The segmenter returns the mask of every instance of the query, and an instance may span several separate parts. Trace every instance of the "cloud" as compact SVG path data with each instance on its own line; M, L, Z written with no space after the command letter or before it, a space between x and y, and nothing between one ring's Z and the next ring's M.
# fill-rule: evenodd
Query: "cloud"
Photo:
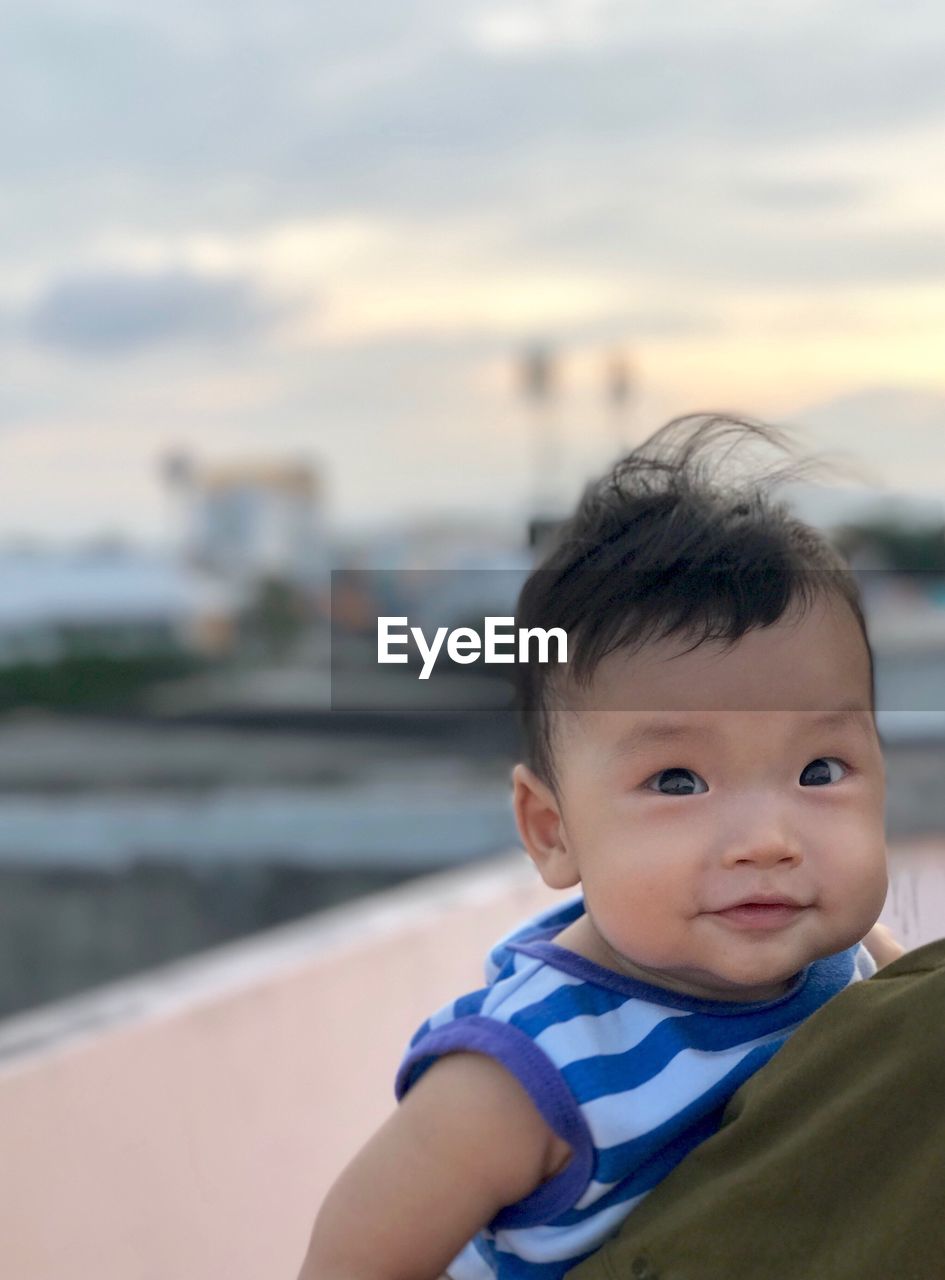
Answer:
M786 5L705 4L704 0L363 0L357 7L282 0L227 8L181 0L135 7L126 0L8 0L0 17L0 75L10 107L0 118L0 155L6 180L0 210L0 345L18 344L0 403L4 439L55 430L90 444L83 520L106 510L115 484L124 522L136 518L118 478L100 482L98 452L118 450L116 477L171 432L217 451L310 447L324 456L342 514L398 502L508 501L528 488L529 429L514 387L514 353L538 335L560 350L571 400L560 409L588 439L613 435L600 387L605 352L626 348L638 369L637 424L704 403L741 403L748 410L826 396L871 376L897 383L940 382L945 187L936 164L945 109L945 10L931 0L790 0ZM468 444L505 431L521 408L515 456ZM39 521L44 508L37 458L22 456L20 472ZM905 465L893 434L884 433L890 465Z
M145 273L106 271L69 276L54 282L38 300L26 317L26 332L37 344L81 354L100 355L127 353L160 344L184 341L226 341L261 332L277 313L259 295L251 281L238 278L209 278L181 268Z
M731 195L743 200L746 205L753 206L767 212L822 212L840 209L849 211L869 196L869 187L865 181L839 177L808 177L798 175L793 177L769 178L755 176L736 181Z
M125 199L147 199L134 185L169 182L206 201L208 185L242 187L241 208L295 192L324 210L369 197L379 207L392 202L469 201L472 187L487 193L496 161L544 143L583 172L579 151L592 157L601 143L630 157L654 143L672 144L668 165L680 162L678 148L698 137L785 145L937 118L945 107L943 14L913 5L909 17L867 1L854 13L846 3L774 7L622 4L609 0L563 0L483 6L479 0L437 6L424 0L362 4L355 19L344 7L300 5L294 0L241 8L239 17L221 25L212 9L175 2L149 9L83 0L55 12L48 1L11 0L0 23L0 75L14 107L0 123L0 147L7 175L27 179L59 174L77 187L91 175L123 173ZM437 177L453 156L470 170L457 188ZM529 47L528 59L510 58L495 51L517 42Z
M861 389L823 402L798 408L790 416L791 422L801 429L812 443L840 460L855 460L857 472L873 486L942 494L945 488L941 479L945 473L945 396L940 391L920 388L879 386ZM890 445L896 452L895 468L890 465Z
M597 47L605 40L615 16L611 0L526 0L517 2L485 5L472 12L467 20L467 30L473 44L494 55L514 57L531 56L553 49L585 49Z

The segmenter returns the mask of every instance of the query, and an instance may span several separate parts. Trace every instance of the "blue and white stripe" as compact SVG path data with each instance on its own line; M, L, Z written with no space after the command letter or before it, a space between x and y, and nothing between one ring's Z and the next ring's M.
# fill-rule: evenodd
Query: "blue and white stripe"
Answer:
M692 1148L716 1130L726 1103L740 1085L771 1058L795 1027L846 985L876 970L866 950L859 946L808 966L787 993L773 1001L748 1005L695 998L661 989L602 968L554 944L553 937L584 910L580 899L542 914L499 943L487 961L488 985L450 1003L427 1020L414 1036L396 1080L399 1099L442 1054L458 1051L485 1052L516 1075L551 1128L572 1146L572 1158L563 1170L524 1199L502 1210L449 1267L452 1280L554 1280L612 1236L628 1213Z

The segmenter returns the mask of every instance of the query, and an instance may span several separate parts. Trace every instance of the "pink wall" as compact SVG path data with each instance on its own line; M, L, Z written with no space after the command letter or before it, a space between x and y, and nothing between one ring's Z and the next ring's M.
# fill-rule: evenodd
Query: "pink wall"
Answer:
M341 1165L392 1106L391 1077L406 1040L425 1015L459 990L479 983L482 957L491 942L516 921L552 898L518 856L411 885L169 969L0 1026L0 1269L13 1280L294 1280L314 1210ZM945 845L926 844L897 852L887 917L912 946L945 931Z
M16 1019L0 1030L0 1051L38 1026L55 1037L49 1048L0 1060L0 1274L13 1280L238 1280L296 1276L314 1211L337 1169L392 1107L392 1074L406 1041L433 1006L481 980L481 957L498 934L551 898L522 858L408 886L146 979L114 988L111 1003L128 1006L116 1025L96 1035L69 1034L67 1017L60 1042L55 1017ZM96 1017L95 997L78 1003Z

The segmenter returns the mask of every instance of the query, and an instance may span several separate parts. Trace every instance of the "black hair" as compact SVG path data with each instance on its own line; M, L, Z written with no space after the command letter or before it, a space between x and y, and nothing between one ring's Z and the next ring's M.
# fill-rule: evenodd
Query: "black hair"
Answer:
M520 627L562 627L568 635L568 663L563 672L548 663L518 663L515 669L517 704L525 762L547 783L554 787L553 710L563 680L586 688L603 658L617 650L635 651L650 641L684 636L694 647L711 640L734 645L748 630L776 623L792 606L809 607L814 599L828 594L847 603L860 627L869 657L872 706L873 661L857 583L844 560L825 538L772 496L774 487L807 474L811 463L797 460L784 431L733 415L698 415L673 420L621 460L603 478L587 487L574 515L560 529L520 592L515 622ZM778 465L764 469L751 465L752 446L771 446L784 456ZM744 461L750 463L744 476L726 476L726 469Z

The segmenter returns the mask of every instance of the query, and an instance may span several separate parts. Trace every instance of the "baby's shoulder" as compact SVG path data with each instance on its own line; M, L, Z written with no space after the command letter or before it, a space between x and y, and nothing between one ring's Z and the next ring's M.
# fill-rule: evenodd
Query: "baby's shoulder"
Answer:
M517 954L516 947L540 940L551 940L583 914L585 909L582 896L563 903L555 903L518 924L498 940L489 951L485 964L485 975L487 983L491 983L505 974Z

